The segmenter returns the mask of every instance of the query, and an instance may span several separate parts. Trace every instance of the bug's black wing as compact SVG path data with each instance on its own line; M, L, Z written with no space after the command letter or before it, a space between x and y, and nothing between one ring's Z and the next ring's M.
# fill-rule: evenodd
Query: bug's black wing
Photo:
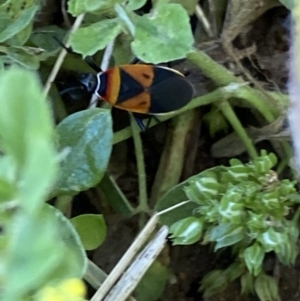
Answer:
M153 114L160 114L175 111L183 107L192 99L194 91L192 84L183 76L179 73L175 72L171 69L156 67L154 79L153 83L149 91L151 95L151 106L149 111Z

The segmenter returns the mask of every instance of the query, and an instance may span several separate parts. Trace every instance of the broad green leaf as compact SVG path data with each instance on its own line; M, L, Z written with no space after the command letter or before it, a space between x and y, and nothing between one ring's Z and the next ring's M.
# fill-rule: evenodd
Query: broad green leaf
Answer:
M242 293L254 293L254 276L247 272L241 276L241 281Z
M255 291L261 301L278 301L279 299L279 294L277 285L275 279L268 275L262 274L255 279L254 285Z
M203 218L201 219L192 216L186 218L182 220L180 220L173 224L170 229L170 233L172 233L171 238L173 241L173 245L189 245L199 241L202 235L203 227Z
M39 56L30 49L26 47L19 47L15 46L17 47L8 47L7 50L7 55L10 59L16 63L17 63L26 68L31 69L38 69L40 64L39 63Z
M288 221L288 222L285 226L285 231L287 234L287 238L285 242L285 243L280 244L275 248L275 252L281 262L286 265L293 265L295 262L296 258L298 254L298 244L299 230L296 224L292 221Z
M189 15L193 15L195 11L195 8L198 3L198 0L172 0L169 2L181 4L188 13Z
M294 7L296 2L295 1L297 0L279 0L284 6L290 10L292 10Z
M253 245L244 250L244 259L249 272L255 276L257 276L261 273L262 269L262 265L265 254L263 248L257 243Z
M29 23L26 27L11 38L8 40L6 40L6 44L13 46L23 46L28 40L32 32L33 24L34 23Z
M234 245L244 239L246 235L245 231L243 227L239 227L228 233L221 238L217 240L217 242L214 249L216 251L221 248Z
M49 53L55 53L55 51L57 51L61 49L61 45L54 39L54 37L59 40L63 42L67 31L55 25L50 25L52 26L48 26L42 27L34 31L31 36L29 40L33 45L44 50Z
M113 8L116 2L117 3L124 1L122 0L71 0L69 1L68 2L68 12L72 14L74 16L78 16L83 13L90 12L101 11L106 12L110 9L114 9Z
M208 171L200 177L200 175L197 179L193 180L190 180L189 183L190 185L185 188L186 195L187 195L190 200L200 205L202 205L206 204L208 199L215 198L222 190L222 185L221 185L217 175L213 170L210 172Z
M264 150L262 150L260 156L256 158L253 162L253 164L257 173L266 173L270 171L270 169L276 165L278 160L277 159L276 155L272 153L266 154L268 153Z
M6 253L2 253L5 258L5 263L2 267L5 277L5 289L3 293L4 300L10 300L11 296L18 300L18 296L28 293L44 285L49 281L53 279L77 277L82 277L86 269L87 260L79 239L75 231L68 220L59 212L51 206L44 204L42 210L30 218L24 212L20 212L16 217L8 234L10 239Z
M140 8L146 4L147 0L129 0L128 2L127 0L126 6L128 10L136 10Z
M200 180L202 177L206 177L211 174L212 171L216 173L220 173L227 170L224 166L219 166L214 168L206 170L196 175L191 177L186 180L175 186L163 195L157 202L155 209L157 212L162 211L176 205L180 203L189 200L185 192L185 188L188 187L189 183L191 182ZM177 221L185 218L192 215L194 211L198 208L198 203L190 202L178 207L160 216L160 219L163 224L170 226Z
M72 48L76 52L81 53L84 57L95 54L99 50L104 49L108 44L110 42L122 31L122 27L118 19L106 19L88 26L86 27L80 28L70 36L70 41Z
M154 301L158 300L162 293L167 283L169 275L169 271L167 267L163 265L158 261L154 261L154 262L147 271L139 283L135 290L135 295L139 301Z
M266 252L269 252L275 250L276 247L287 242L288 238L286 233L282 232L278 232L274 230L275 229L270 227L267 231L265 231L260 235L259 235L257 239L261 244L264 248Z
M2 26L1 24L0 28L0 42L3 42L14 36L16 34L28 26L28 24L32 22L37 11L38 11L39 7L38 5L34 5L22 11L16 20L10 19L10 23L8 18L6 17L4 23L2 18L1 19ZM3 17L1 13L0 17Z
M212 295L220 292L225 289L228 283L227 279L226 278L226 274L221 270L213 270L204 277L201 282L200 290L205 292L204 293L204 297L208 297Z
M56 157L54 149L52 116L45 98L41 90L39 82L34 74L24 70L12 69L1 74L0 81L0 131L1 141L7 155L11 156L18 174L18 186L19 200L24 210L32 210L37 204L41 204L47 192L52 183L56 170Z
M60 268L54 271L52 277L55 278L70 278L75 277L82 278L86 271L87 267L87 257L83 246L80 238L77 232L74 228L70 220L63 215L61 211L57 210L56 208L49 205L45 205L44 210L49 215L54 215L55 217L58 230L59 238L63 243L66 249L63 258L63 260L60 264ZM69 254L69 258L65 258L66 254Z
M189 51L191 51L193 42L193 37L189 21L189 17L186 11L178 4L167 4L156 7L158 8L150 14L138 18L136 24L136 31L134 40L131 44L133 53L140 59L145 62L155 64L174 60L184 58Z
M237 261L230 265L224 272L226 276L226 279L230 280L228 281L233 281L235 279L239 277L244 273L246 269L245 270L245 265L243 264L239 261Z
M234 222L240 222L240 219L243 218L244 214L244 205L242 202L242 198L243 196L239 193L235 191L230 191L230 190L221 198L220 203L219 210L220 216L221 216L227 220L235 219L234 220Z
M84 214L71 219L71 222L76 230L81 240L85 250L91 250L95 249L101 245L105 239L107 230L106 229L105 219L104 221L103 215L97 214Z
M96 108L78 112L69 116L60 123L57 127L57 132L59 136L59 148L68 152L65 158L61 163L60 177L55 189L55 194L66 194L71 195L87 189L96 185L102 179L107 167L112 147L112 140L113 136L111 115L109 110Z
M18 194L17 191L17 185L16 181L17 173L16 164L12 157L7 155L3 155L1 156L0 157L0 204L4 204L2 203L12 200L16 198Z

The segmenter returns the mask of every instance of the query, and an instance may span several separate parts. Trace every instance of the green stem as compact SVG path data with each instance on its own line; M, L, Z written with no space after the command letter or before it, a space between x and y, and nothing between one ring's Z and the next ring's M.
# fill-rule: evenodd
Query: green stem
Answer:
M208 55L201 51L196 50L188 54L187 58L193 63L198 66L203 73L209 78L215 82L219 86L227 86L234 83L244 83L236 77L224 67L213 60ZM258 91L247 86L240 90L244 93L247 93L247 97L243 96L241 98L251 103L251 105L257 109L264 117L268 121L270 122L274 120L274 115L271 113L273 109L274 105L269 103L265 96ZM277 114L279 114L279 110L277 110Z
M130 113L130 118L133 138L135 149L135 154L137 162L138 179L139 187L139 205L137 209L139 211L144 212L148 212L149 209L147 195L146 176L143 150L141 138L139 132L140 131L138 126L134 118L132 113Z
M191 129L195 123L195 116L199 112L190 111L178 116L173 119L173 123L174 127L171 134L167 136L167 139L165 143L163 152L161 156L159 165L158 170L156 174L154 183L152 188L150 200L151 207L155 205L156 201L166 192L174 186L179 182L181 176L187 149L187 138L189 133Z
M249 137L246 131L240 122L232 108L227 100L224 100L219 102L219 106L223 113L234 129L235 131L239 136L242 140L249 154L253 159L257 157L258 155L256 150L251 139Z

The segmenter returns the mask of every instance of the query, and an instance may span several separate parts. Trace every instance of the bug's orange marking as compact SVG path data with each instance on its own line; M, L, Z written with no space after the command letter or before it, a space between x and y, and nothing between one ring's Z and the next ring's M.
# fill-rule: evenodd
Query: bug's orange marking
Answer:
M151 97L149 93L148 92L144 92L134 97L127 100L116 105L114 106L116 107L120 109L121 109L137 113L141 113L143 114L148 113L151 105Z
M101 95L102 98L108 102L113 105L117 102L119 93L120 85L120 80L121 82L120 75L120 71L118 67L113 67L115 68L108 69L106 72L108 76L107 79L107 84L106 91L105 95Z
M151 86L154 78L154 70L152 65L123 65L119 68L121 68L127 73L131 76L143 86L143 87L148 88Z

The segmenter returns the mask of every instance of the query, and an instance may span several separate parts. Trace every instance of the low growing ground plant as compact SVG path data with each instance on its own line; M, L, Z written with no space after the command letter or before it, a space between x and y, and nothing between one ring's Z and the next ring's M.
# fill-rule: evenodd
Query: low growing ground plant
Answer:
M299 201L299 197L296 193L295 182L285 179L280 181L272 168L277 162L276 155L262 152L261 156L247 164L243 164L240 160L234 159L230 161L230 167L218 168L213 168L202 173L188 181L184 189L187 198L198 205L193 215L180 220L171 226L171 231L174 244L188 245L199 242L203 245L213 244L215 251L230 247L236 259L226 270L215 270L206 275L202 281L200 289L204 291L205 297L222 291L230 281L240 277L242 293L251 293L255 292L262 301L269 300L278 300L278 289L275 279L265 273L262 265L267 253L274 252L281 263L285 265L294 264L298 251L297 243L299 232L297 224L300 210L294 211L294 207Z

